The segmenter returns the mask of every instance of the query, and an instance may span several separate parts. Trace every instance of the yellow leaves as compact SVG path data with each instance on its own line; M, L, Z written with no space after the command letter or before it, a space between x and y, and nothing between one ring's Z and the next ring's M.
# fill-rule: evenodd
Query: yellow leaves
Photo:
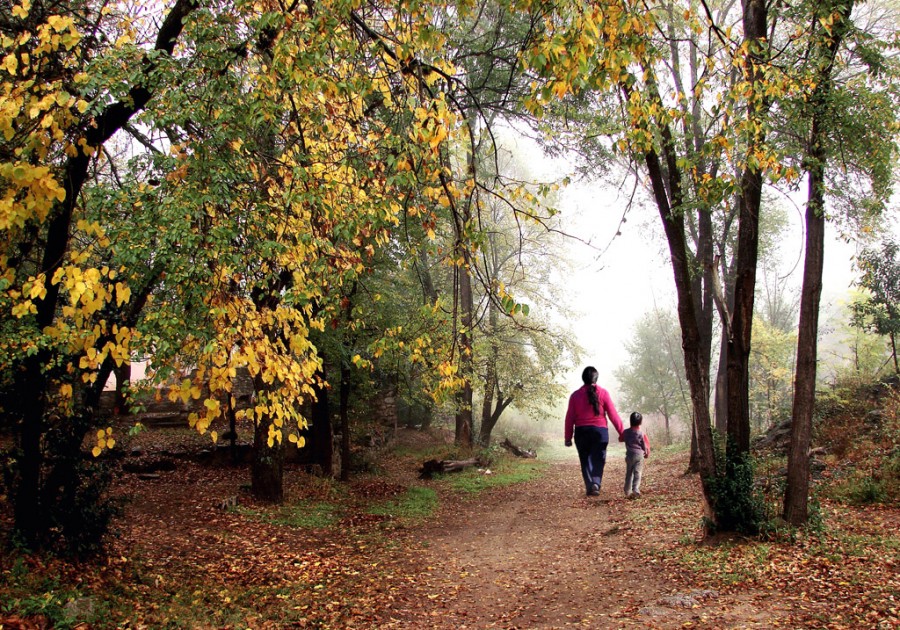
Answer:
M564 81L558 81L553 85L552 92L558 99L562 99L570 90L568 83Z
M219 401L215 399L208 398L204 402L204 406L207 410L207 414L211 414L216 417L217 417L221 409L221 405ZM199 397L199 391L198 394Z
M117 299L116 300L117 306L121 306L129 301L131 296L131 288L121 282L117 282L115 286Z
M5 56L0 64L0 68L4 69L9 75L15 76L18 69L19 63L17 58L14 53L10 53Z
M29 282L27 282L23 285L23 289L31 300L38 299L45 299L47 292L44 282L45 277L42 273L41 275L33 279Z
M291 432L288 436L288 440L299 448L303 448L306 443L305 437L297 435Z
M111 427L108 427L104 430L98 430L96 434L96 443L92 450L93 457L98 457L106 449L111 449L115 446L116 442L113 436L113 432Z
M13 306L11 310L14 317L21 318L27 315L34 314L37 312L36 307L30 299Z
M431 136L428 141L429 145L432 149L436 148L443 140L447 138L448 134L447 127L444 125L438 125Z
M31 7L31 0L22 0L21 4L17 5L13 7L12 12L13 16L23 20L27 18L29 14Z
M267 444L269 448L273 448L276 442L280 444L282 443L283 433L281 429L277 427L273 421L268 427Z
M3 189L3 194L0 198L0 230L5 230L13 227L22 228L29 222L35 219L42 221L47 217L53 204L65 198L65 191L46 166L34 166L25 162L9 162L0 164L0 189Z
M57 32L61 32L72 27L74 23L73 19L68 16L65 17L57 15L52 15L47 18L47 23L51 28Z

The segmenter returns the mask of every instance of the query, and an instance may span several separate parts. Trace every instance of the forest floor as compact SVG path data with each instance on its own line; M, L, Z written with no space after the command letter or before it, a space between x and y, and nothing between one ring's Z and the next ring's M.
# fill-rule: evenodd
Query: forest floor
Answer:
M641 499L623 498L624 456L620 447L611 448L600 497L585 497L574 449L548 448L533 461L500 456L490 472L473 469L432 480L418 480L418 466L436 452L433 436L404 429L389 454L386 450L376 473L361 475L344 485L289 470L284 507L254 504L245 489L250 477L246 467L216 467L185 461L155 475L121 474L114 492L127 501L107 558L78 565L47 557L3 555L0 578L0 628L254 628L516 629L583 628L897 628L900 624L900 509L896 506L851 507L823 502L821 528L793 535L775 535L772 540L702 537L699 480L685 474L687 453L658 449L647 463Z

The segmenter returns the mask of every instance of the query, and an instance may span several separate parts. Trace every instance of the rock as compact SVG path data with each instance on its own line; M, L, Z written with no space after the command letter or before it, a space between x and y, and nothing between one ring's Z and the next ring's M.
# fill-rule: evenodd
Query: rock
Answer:
M786 420L772 427L764 434L755 438L753 445L755 449L786 448L790 438L791 424L791 420Z
M96 605L94 597L79 597L68 602L63 608L63 615L68 622L73 623L80 619L93 617Z
M664 606L670 608L691 608L702 603L703 600L714 597L718 595L717 591L711 590L697 590L687 593L680 593L660 598L654 603L658 606Z
M640 608L638 612L640 616L651 616L660 617L672 614L670 609L659 606L651 605Z

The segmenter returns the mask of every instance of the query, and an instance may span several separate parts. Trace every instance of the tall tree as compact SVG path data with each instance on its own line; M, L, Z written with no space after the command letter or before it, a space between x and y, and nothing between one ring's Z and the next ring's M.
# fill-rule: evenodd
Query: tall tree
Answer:
M17 427L18 473L13 493L16 527L27 541L38 545L53 526L50 505L56 498L45 493L43 441L48 429L48 410L58 411L81 429L69 432L77 446L90 424L88 418L114 362L127 361L133 321L114 322L97 315L109 304L125 305L131 298L131 287L116 280L116 269L92 266L91 250L106 240L101 227L86 221L80 205L81 195L100 148L142 110L158 91L152 76L169 60L182 33L186 17L198 8L192 1L176 1L143 48L130 44L138 30L119 27L120 36L113 47L106 38L85 37L82 30L101 9L86 1L61 14L56 3L32 2L16 6L2 17L2 81L3 137L0 160L4 240L0 266L4 282L4 315L3 373L13 395L3 397L2 405ZM108 68L120 88L104 90L104 79L93 85L85 66L96 56L106 53L113 59L132 61L133 74L127 81L113 62ZM70 408L76 392L82 408L74 412ZM72 382L71 374L84 375L84 380Z
M808 10L813 26L804 68L809 74L810 93L804 95L796 112L808 130L803 151L803 166L808 178L808 193L806 213L806 245L797 352L797 368L792 416L791 442L788 460L788 473L784 504L784 516L791 524L800 525L808 520L809 470L809 451L815 395L819 307L821 296L826 214L827 174L832 159L838 158L845 150L836 146L844 136L849 141L847 154L856 154L854 147L865 147L861 161L874 167L864 176L872 183L871 208L886 198L885 163L890 163L895 144L884 140L886 130L895 122L879 128L885 110L897 111L882 96L878 87L874 96L863 88L864 102L882 101L882 105L873 111L862 131L854 123L844 128L839 108L850 85L838 83L841 68L839 53L855 29L851 18L854 2L827 2L813 4ZM862 43L855 52L865 54L867 46ZM844 134L854 128L856 137Z
M767 135L772 95L786 88L784 76L771 66L768 30L778 22L765 3L754 0L735 6L666 4L666 11L648 12L620 3L571 8L571 18L553 26L545 41L527 56L534 69L545 77L532 107L541 111L545 102L561 98L574 103L583 92L602 107L602 115L595 114L589 130L627 157L643 177L664 228L675 278L686 373L690 387L705 495L712 508L712 521L725 528L754 526L736 521L745 517L719 512L748 498L715 500L713 489L727 487L715 481L731 475L733 466L743 466L749 446L748 368L759 244L759 221L764 180L796 176L783 166ZM727 456L724 462L716 462L709 410L709 373L713 301L720 311L727 364ZM700 232L709 231L714 214L723 217L719 229L737 229L734 263L727 271L734 278L720 277L717 267L725 259ZM685 42L687 59L697 59L684 81L671 74L680 40ZM685 38L666 37L673 24L685 26ZM708 45L701 46L692 33L708 33ZM725 281L733 283L731 292L722 289ZM734 490L748 496L750 486Z
M374 5L226 2L207 7L179 0L151 15L128 4L26 2L0 18L2 37L0 152L0 196L4 237L0 268L3 309L0 367L5 393L1 405L17 429L16 526L33 543L55 527L46 516L55 498L40 491L47 464L42 449L51 421L63 427L73 454L96 421L93 411L108 374L137 350L153 356L154 378L167 384L174 400L204 400L189 422L203 433L221 415L238 369L247 368L256 384L256 402L240 415L261 427L259 441L274 449L286 439L303 444L303 404L314 398L322 362L309 333L323 329L340 311L338 287L356 281L405 214L424 214L422 201L404 205L414 187L440 190L440 146L456 123L443 91L428 88L448 70L434 26L417 13L423 8L394 7L389 16ZM103 430L93 451L98 454L115 443ZM114 148L120 141L134 157L125 159Z

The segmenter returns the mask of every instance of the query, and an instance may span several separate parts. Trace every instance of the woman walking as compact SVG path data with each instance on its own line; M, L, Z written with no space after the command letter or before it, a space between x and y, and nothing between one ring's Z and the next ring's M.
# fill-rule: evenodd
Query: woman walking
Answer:
M582 373L583 386L571 394L565 421L565 446L570 447L574 441L578 453L587 496L599 496L609 439L607 424L607 417L621 437L623 430L623 424L616 410L608 391L597 385L598 372L593 366L587 366Z

